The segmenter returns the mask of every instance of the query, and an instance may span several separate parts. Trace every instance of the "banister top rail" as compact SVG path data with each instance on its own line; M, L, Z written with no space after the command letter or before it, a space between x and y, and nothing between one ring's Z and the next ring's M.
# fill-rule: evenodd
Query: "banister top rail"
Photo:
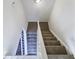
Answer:
M38 47L42 57L42 59L48 59L45 47L42 35L41 30L39 23L39 20L38 23L38 30L37 34L38 36L37 37L39 42L38 46L40 47Z

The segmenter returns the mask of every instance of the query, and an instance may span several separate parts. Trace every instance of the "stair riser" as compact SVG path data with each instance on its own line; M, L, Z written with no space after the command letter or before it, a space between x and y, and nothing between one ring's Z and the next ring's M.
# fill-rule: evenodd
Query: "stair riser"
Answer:
M57 39L53 38L52 39L48 39L44 38L44 41L57 41Z
M27 39L37 39L37 37L27 37Z
M61 44L58 42L45 42L45 46L59 46Z
M44 34L41 36L46 37L53 37L53 35L44 35Z

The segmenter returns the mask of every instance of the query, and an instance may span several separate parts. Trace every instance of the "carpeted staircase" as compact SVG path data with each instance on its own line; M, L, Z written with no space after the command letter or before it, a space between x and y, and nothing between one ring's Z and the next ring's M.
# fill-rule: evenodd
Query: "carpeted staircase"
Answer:
M47 54L50 55L66 55L67 53L65 47L60 44L60 43L55 36L51 33L49 29L48 22L40 22L40 25L42 34L44 41L45 46Z
M37 53L37 22L30 22L28 23L27 34L27 51L28 55L36 55Z
M49 29L48 22L42 22L38 23L40 24L41 31L42 33L43 39L45 46L48 57L48 59L74 59L74 58L72 55L68 55L64 46L62 46L55 36L51 33ZM37 55L37 22L30 22L28 23L27 34L27 54L30 55ZM21 39L19 42L19 43L16 55L21 55L21 44L20 45L21 41ZM25 43L22 43L23 47L24 47L24 44ZM23 42L25 41L23 39L22 42ZM24 48L22 50L24 51ZM22 31L22 33L23 33L23 32ZM23 54L24 54L24 53L23 52Z

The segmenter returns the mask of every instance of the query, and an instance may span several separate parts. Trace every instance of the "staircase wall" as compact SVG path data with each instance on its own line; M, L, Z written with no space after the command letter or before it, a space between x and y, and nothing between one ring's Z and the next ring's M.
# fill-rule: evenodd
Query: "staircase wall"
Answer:
M27 24L27 20L26 20L23 10L24 12L23 7L20 0L5 0L3 1L4 3L3 7L4 9L4 15L3 16L4 18L3 23L4 21L3 28L3 32L4 30L3 34L4 38L3 39L3 49L4 53L2 54L7 55L15 55L16 49L19 41L21 30L22 32L22 28L26 30Z
M75 53L75 34L74 36L75 32L74 29L75 31L74 27L75 29L75 23L74 25L75 21L74 18L75 20L75 5L73 4L75 4L74 0L56 0L55 3L54 8L53 6L52 12L50 18L49 22L48 20L49 24L49 27L52 33L54 33L58 39L59 39L62 44L64 44L64 45L68 51L69 53L74 55Z

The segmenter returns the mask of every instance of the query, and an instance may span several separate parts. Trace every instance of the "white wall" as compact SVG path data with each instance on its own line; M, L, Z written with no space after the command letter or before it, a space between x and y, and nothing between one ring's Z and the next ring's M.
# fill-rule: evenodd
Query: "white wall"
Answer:
M23 3L26 16L27 20L30 21L39 21L37 20L42 21L43 21L47 22L49 18L53 4L54 4L54 0L40 0L42 1L38 4L35 3L35 0L22 0L22 4Z
M26 27L27 24L24 13L23 11L24 11L20 0L7 0L2 1L4 2L4 7L3 5L4 10L3 8L4 12L3 19L4 17L3 23L4 21L3 26L3 32L4 30L3 35L3 39L4 37L3 42L3 46L4 52L3 50L5 56L6 55L14 55L16 51L18 41L20 37L20 35L22 28L26 29L27 25ZM13 6L12 3L14 1L15 3Z
M69 50L71 54L72 52L73 56L75 53L75 49L74 51L75 47L75 32L74 34L75 30L74 32L75 28L75 23L74 25L75 21L75 12L74 14L75 10L75 5L73 4L75 4L74 0L56 0L55 3L55 4L52 11L49 22L49 27L52 32L54 32L57 37L57 39L58 37L62 44L63 43L64 44L68 51Z

